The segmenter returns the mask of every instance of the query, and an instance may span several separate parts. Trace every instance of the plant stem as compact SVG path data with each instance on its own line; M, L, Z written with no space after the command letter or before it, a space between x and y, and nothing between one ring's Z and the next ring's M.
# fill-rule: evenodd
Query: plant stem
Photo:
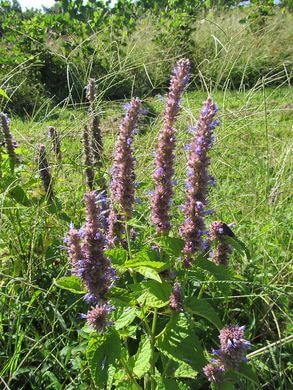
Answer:
M152 390L155 389L156 385L156 381L155 383L153 376L155 375L155 337L157 321L158 310L159 309L155 308L154 313L152 325L151 334L151 345L152 349L151 364L151 388Z
M135 386L138 390L141 390L141 388L136 381L137 380L133 377L132 373L123 358L120 359L120 360L126 372L129 377L129 378L131 381Z
M201 299L206 287L207 286L203 283L198 294L198 295L197 299Z
M125 231L127 242L128 251L129 259L131 259L131 245L130 238L129 227L127 223L127 219L125 222Z

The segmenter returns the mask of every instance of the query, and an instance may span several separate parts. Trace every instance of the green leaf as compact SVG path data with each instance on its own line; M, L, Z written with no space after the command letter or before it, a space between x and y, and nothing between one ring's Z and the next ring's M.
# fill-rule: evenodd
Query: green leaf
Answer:
M162 282L160 277L157 271L151 268L145 266L142 266L134 268L135 271L146 277L146 278L155 280L159 282L160 283Z
M15 200L16 202L25 206L29 206L30 205L30 201L27 196L25 192L21 186L20 185L16 185L9 190L9 196Z
M132 293L131 293L125 289L124 289L117 287L112 287L110 295L109 293L112 302L113 301L115 305L120 306L127 306L131 305L131 303L135 301L135 298Z
M194 331L194 327L187 320L183 313L180 313L171 318L164 330L159 336L156 343L157 348L165 355L171 359L180 363L182 362L190 365L194 370L199 371L204 365L206 363L200 343Z
M219 385L219 390L234 390L235 386L234 388L234 383L230 381L225 381Z
M128 252L124 249L120 248L117 248L113 249L109 249L105 251L106 256L110 258L114 266L115 265L123 265L128 259Z
M213 307L205 300L201 300L194 298L187 298L184 303L184 306L186 310L192 312L192 314L195 314L206 319L210 322L220 330L223 326L222 322L221 321Z
M172 290L170 285L166 282L159 283L158 281L151 280L132 285L130 287L134 292L137 298L137 302L142 306L146 306L154 308L160 308L169 305L169 298Z
M255 383L255 384L259 385L259 381L257 376L255 372L253 370L250 365L246 363L242 363L238 371L240 376L244 377L250 381Z
M73 276L68 276L62 277L56 280L54 280L54 284L58 287L69 291L73 293L79 294L83 294L87 293L80 279L76 276L72 275Z
M181 362L182 363L179 363L178 367L174 372L174 377L177 378L188 378L193 379L197 376L198 372L194 370L191 366L185 363Z
M142 340L139 346L138 353L137 351L135 362L133 369L134 374L140 379L141 378L149 371L150 367L150 363L152 352L151 344L149 339L147 337L146 339Z
M224 238L226 242L230 245L237 251L243 254L245 254L248 259L251 259L250 253L248 249L244 243L236 237L237 236L232 237L225 235Z
M131 324L135 318L136 316L136 312L137 312L136 308L130 308L128 307L124 309L120 317L116 320L115 321L115 329L118 330L123 328Z
M124 249L120 248L117 248L113 249L109 249L105 251L106 256L110 258L112 263L116 269L117 271L122 273L126 271L127 270L127 266L126 268L125 264L128 259L128 252Z
M165 250L169 255L176 257L176 258L181 256L184 245L184 241L181 238L173 237L166 236L159 239L158 243L161 248Z
M189 390L190 388L190 386L186 384L172 378L162 378L162 376L158 373L157 373L154 378L156 382L157 385L156 390Z
M235 279L230 269L222 265L216 265L216 264L200 255L196 258L195 262L195 266L196 266L207 271L214 276L215 279L221 283L216 284L222 292L226 295L230 293L230 287L229 283L225 283L223 282Z
M130 268L136 269L138 267L146 267L154 269L160 272L168 268L169 265L163 262L153 261L147 260L143 261L139 261L131 260L132 261L127 261L124 265L125 267Z
M108 380L109 376L109 368L112 372L112 366L117 366L117 361L121 354L121 345L119 336L116 330L110 328L107 332L98 334L94 333L90 336L86 355L92 377L95 383L99 387L104 388Z
M1 87L0 89L0 96L2 96L8 100L10 100L10 99L3 89Z

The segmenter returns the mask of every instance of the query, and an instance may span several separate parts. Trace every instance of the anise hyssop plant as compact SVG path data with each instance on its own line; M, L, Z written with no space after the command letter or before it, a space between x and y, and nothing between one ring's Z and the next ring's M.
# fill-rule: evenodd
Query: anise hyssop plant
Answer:
M213 212L209 207L209 190L216 182L209 172L210 162L209 152L213 145L215 128L221 123L217 118L218 108L210 96L204 102L197 123L191 126L190 143L184 147L188 154L185 193L179 232L173 227L171 202L175 191L173 176L176 147L176 120L182 104L182 95L189 81L190 60L180 59L174 68L166 101L163 126L160 132L155 155L153 179L154 191L150 204L145 206L150 212L147 237L141 225L133 223L137 217L135 206L135 151L132 147L133 136L137 133L142 102L134 97L126 107L126 114L121 124L115 149L108 193L99 188L94 188L92 156L86 129L84 138L89 191L85 195L85 225L77 227L71 224L66 240L72 275L56 280L57 286L84 293L88 311L80 316L86 320L86 324L80 323L85 331L86 355L93 381L97 388L136 389L206 388L210 385L217 389L227 385L233 386L244 369L249 378L246 352L250 344L245 338L243 324L224 324L214 308L213 299L229 293L230 285L222 282L234 278L235 273L230 264L232 249L243 245L224 221L215 221L209 226ZM88 100L93 103L95 97L90 95L91 90L88 86ZM219 333L220 349L214 349Z

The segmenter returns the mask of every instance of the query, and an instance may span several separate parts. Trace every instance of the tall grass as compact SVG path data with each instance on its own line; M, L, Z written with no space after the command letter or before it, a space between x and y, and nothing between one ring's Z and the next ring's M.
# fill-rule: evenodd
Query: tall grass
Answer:
M38 388L47 387L68 389L92 386L82 353L84 347L79 336L81 324L77 314L85 310L83 301L56 289L52 280L66 274L68 266L66 254L61 248L70 219L80 226L83 220L82 199L86 185L82 175L80 136L86 118L82 111L61 110L46 123L15 120L12 127L22 149L25 166L21 177L2 187L1 218L1 330L1 376L4 388ZM290 128L292 91L286 88L240 92L214 92L213 97L219 103L222 125L217 131L217 139L213 153L211 169L219 181L211 196L211 204L217 211L215 218L234 223L234 231L247 245L252 255L251 259L234 255L232 265L244 278L232 283L230 297L218 295L219 309L225 322L237 321L250 324L248 332L254 346L250 359L258 372L263 388L290 388L289 368L288 364L290 335L289 331L290 265L291 242L288 227L290 223ZM149 218L149 210L145 206L149 201L150 178L154 168L152 154L155 149L155 140L161 125L162 100L154 98L147 100L150 110L149 122L141 123L140 132L134 146L137 160L138 194L142 202L136 206L136 217L143 226ZM49 206L39 200L39 182L36 177L37 165L32 165L35 142L48 142L44 129L46 124L58 126L62 139L64 164L55 180L56 206ZM176 196L172 212L175 232L184 217L177 206L184 200L184 181L187 155L182 148L188 137L186 130L188 123L194 121L202 101L206 96L206 92L193 92L186 96L183 103L186 109L179 117ZM105 141L105 164L110 167L118 127L115 119L123 115L119 104L108 103L103 105L101 125ZM35 202L30 207L15 197L13 191L20 182Z

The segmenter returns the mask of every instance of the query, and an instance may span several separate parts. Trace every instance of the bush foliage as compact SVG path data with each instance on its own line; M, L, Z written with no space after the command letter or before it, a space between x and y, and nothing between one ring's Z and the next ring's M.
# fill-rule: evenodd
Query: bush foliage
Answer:
M53 104L79 102L84 100L84 86L90 75L98 80L98 89L103 97L113 99L129 97L130 93L142 96L155 94L165 89L169 69L175 58L184 55L192 60L194 73L193 88L203 87L207 84L217 88L249 88L264 79L273 85L291 77L292 53L289 46L292 39L292 16L289 12L290 8L287 4L275 6L270 1L254 2L249 6L239 6L237 1L214 2L210 1L139 1L119 0L112 6L106 1L60 1L50 9L22 11L17 2L2 0L0 4L0 86L11 98L10 109L20 114L36 112L49 102Z

